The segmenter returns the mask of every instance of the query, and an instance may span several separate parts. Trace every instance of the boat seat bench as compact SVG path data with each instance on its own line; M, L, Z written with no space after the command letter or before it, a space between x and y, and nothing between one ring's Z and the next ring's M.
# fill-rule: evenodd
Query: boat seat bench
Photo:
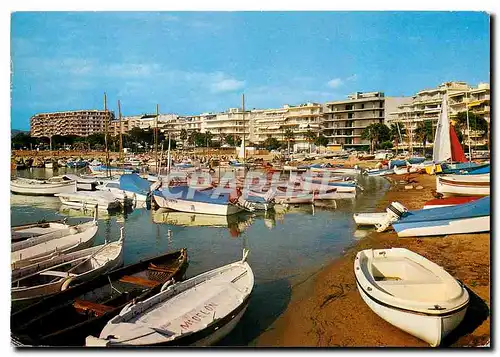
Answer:
M77 310L86 311L90 311L94 312L97 316L103 315L105 313L113 310L114 308L110 306L105 305L96 303L89 301L77 299L74 300L76 301L72 304Z
M155 281L133 276L132 276L127 275L122 277L119 281L122 282L149 287L154 287L160 284L161 284L161 282Z

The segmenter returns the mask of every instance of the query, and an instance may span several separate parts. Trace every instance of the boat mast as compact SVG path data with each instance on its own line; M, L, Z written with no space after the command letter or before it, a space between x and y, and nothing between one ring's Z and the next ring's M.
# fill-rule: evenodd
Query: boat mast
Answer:
M106 92L104 92L104 102L105 120L105 133L104 137L105 143L106 163L106 172L107 176L110 176L109 165L109 159L108 140L108 117L107 112L108 114L107 103L107 99Z
M123 167L123 147L122 128L122 118L121 109L120 100L118 100L119 122L119 132L120 130L119 137L119 161L122 165Z
M155 155L155 159L156 173L159 174L158 169L158 122L159 110L159 106L157 103L156 108L155 126L154 135L154 139Z
M245 164L246 158L245 138L245 97L243 93L242 95L242 108L243 114L242 112L243 124L243 137L242 141L243 145L243 164Z
M170 133L169 131L168 138L168 148L167 165L167 175L170 175L171 165L171 142Z
M471 161L471 157L472 159L471 152L471 139L470 130L469 115L469 111L468 109L469 105L469 101L470 97L469 96L469 88L466 93L466 118L467 124L468 140L469 158L469 164Z

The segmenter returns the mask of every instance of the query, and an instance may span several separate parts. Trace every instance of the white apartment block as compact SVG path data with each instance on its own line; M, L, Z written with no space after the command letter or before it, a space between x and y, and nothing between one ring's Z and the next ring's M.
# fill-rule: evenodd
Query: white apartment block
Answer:
M360 139L365 128L374 123L383 123L387 124L389 110L395 110L398 106L411 101L410 97L385 97L384 92L358 92L348 96L348 100L329 102L325 104L323 120L323 135L329 139L329 145L341 145L347 147L364 146L370 143L366 140Z
M223 138L230 136L237 138L245 138L246 142L251 140L250 135L252 128L252 116L250 111L243 112L241 108L229 108L227 111L215 114L205 115L203 119L205 125L203 132L210 132L213 136L212 141L219 141Z
M308 102L297 106L284 105L283 108L275 109L253 110L253 142L257 144L263 143L267 138L271 137L276 139L281 142L287 142L285 134L288 129L294 133L293 144L294 150L301 150L310 148L306 135L309 130L318 135L321 129L322 115L322 108L321 104Z
M169 121L174 121L178 118L176 114L158 114L158 122L156 125L156 114L142 114L144 115L126 116L122 117L120 125L120 120L114 120L110 122L109 133L114 136L119 134L121 124L122 133L126 133L134 128L147 129L154 129L157 124L160 131Z
M412 138L411 143L411 147L420 147L423 145L414 136L413 134L417 127L419 122L430 121L433 123L433 129L435 129L441 110L441 104L443 96L447 93L448 101L448 113L452 121L459 112L464 112L468 110L484 118L490 123L490 87L488 83L480 83L475 89L464 82L453 81L444 83L435 88L420 91L412 98L412 102L398 106L396 110L391 113L389 124L396 121L402 123L407 131L406 142L402 145L409 145L409 138ZM471 145L482 145L486 144L486 138L481 138L483 133L471 131ZM468 133L466 132L467 137L464 139L468 140Z

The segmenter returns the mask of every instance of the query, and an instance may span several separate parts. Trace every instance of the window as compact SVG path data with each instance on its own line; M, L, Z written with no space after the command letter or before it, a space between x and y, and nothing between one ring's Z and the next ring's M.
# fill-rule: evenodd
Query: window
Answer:
M348 110L352 110L352 107L354 106L350 105L346 105L345 109Z
M353 117L353 113L348 113L348 119L352 119Z
M361 109L364 109L364 103L361 104Z

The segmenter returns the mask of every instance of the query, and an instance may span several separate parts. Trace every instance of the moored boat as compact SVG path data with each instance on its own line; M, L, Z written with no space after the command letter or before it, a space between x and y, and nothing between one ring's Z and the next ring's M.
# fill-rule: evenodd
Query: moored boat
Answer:
M456 234L490 232L490 197L488 196L478 200L449 207L444 207L411 211L406 212L404 215L394 222L392 222L392 226L397 233L399 237L414 237Z
M358 252L354 262L354 269L357 288L362 298L372 311L386 321L408 333L427 342L432 346L438 346L445 337L461 323L465 315L469 302L469 294L465 288L440 266L413 252L403 248L393 248L389 249L369 249Z
M64 205L77 208L84 208L82 209L97 207L102 210L108 210L119 209L122 204L118 198L112 193L108 191L102 191L80 192L81 191L73 193L62 193L54 195L59 198ZM124 200L124 203L132 201L130 200Z
M185 281L169 286L165 285L158 294L138 303L129 305L107 323L100 333L98 338L89 335L86 340L86 346L107 346L111 347L126 346L208 346L215 343L231 332L246 311L254 284L254 276L252 270L246 260L248 250L241 260L204 273Z
M11 238L12 242L15 242L23 240L40 236L48 233L52 233L61 230L66 230L71 227L62 220L54 221L48 221L42 220L37 222L14 226L11 227Z
M455 195L475 196L482 195L490 195L490 173L485 174L471 175L444 175L436 177L436 191L446 196Z
M436 199L435 199L428 201L424 204L423 209L429 209L434 208L454 206L460 204L466 203L480 199L483 196L456 196L452 197Z
M187 267L187 252L185 248L174 252L168 253L117 269L48 297L11 315L11 335L16 344L40 346L84 346L87 335L98 335L108 321L116 315L128 304L134 300L140 301L158 293L164 284L173 278L177 281L181 280Z
M39 195L52 196L58 193L65 193L76 192L77 188L76 181L70 180L65 180L61 179L60 181L51 180L40 180L20 178L17 178L11 181L10 188L11 192L19 194L30 195Z
M49 296L66 289L71 285L75 285L95 277L107 271L117 268L123 264L123 227L120 238L117 242L107 243L82 250L58 256L54 258L27 266L19 269L15 269L12 273L12 283L11 292L12 310L18 310L20 307L29 305L44 297Z
M164 187L153 192L154 199L157 205L162 208L166 208L178 211L195 213L221 215L225 216L240 212L243 209L233 203L229 193L222 193L214 189L197 190L187 186L177 186L175 187ZM235 195L234 201L235 203L237 198Z
M95 220L72 226L66 229L48 233L14 243L11 246L11 265L13 269L32 264L45 260L58 255L67 253L86 248L92 246L98 229L96 216L97 210L93 219Z

